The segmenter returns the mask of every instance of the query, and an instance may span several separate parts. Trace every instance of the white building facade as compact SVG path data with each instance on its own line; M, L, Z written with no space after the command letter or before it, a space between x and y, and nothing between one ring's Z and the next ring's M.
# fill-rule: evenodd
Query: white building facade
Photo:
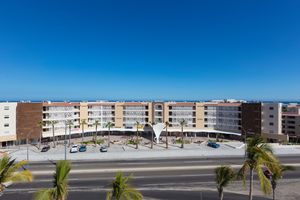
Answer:
M278 134L276 135L282 134L282 103L262 103L262 134Z
M2 146L13 145L13 144L16 139L16 111L17 103L11 102L10 103L0 102L0 146Z

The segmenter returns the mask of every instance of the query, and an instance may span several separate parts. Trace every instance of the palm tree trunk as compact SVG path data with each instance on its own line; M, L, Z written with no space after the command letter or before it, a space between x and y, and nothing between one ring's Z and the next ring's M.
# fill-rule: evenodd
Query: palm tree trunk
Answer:
M95 139L95 147L97 144L97 136L98 132L97 128L98 128L96 124L96 128Z
M82 127L82 144L84 141L84 127ZM84 125L83 124L83 126L84 126Z
M72 145L71 144L71 124L69 127L69 142L68 146Z
M275 200L275 189L273 189L272 193L273 191L273 200Z
M249 192L249 200L252 200L253 199L252 195L253 197L253 170L254 172L253 168L250 168L250 182L249 189L250 187Z
M108 140L108 147L110 147L110 129L109 127Z
M168 130L166 126L166 149L168 149Z
M224 195L223 190L223 188L219 188L218 190L219 194L219 199L222 200L223 200Z
M137 128L136 137L136 149L138 149L138 130Z
M39 150L41 148L42 138L42 132L41 132L39 140Z
M52 125L52 129L53 139L53 146L55 149L55 136L54 129L54 125Z
M153 149L153 131L151 131L151 149Z
M184 148L184 138L183 127L181 127L181 140L182 144L181 142L181 148Z

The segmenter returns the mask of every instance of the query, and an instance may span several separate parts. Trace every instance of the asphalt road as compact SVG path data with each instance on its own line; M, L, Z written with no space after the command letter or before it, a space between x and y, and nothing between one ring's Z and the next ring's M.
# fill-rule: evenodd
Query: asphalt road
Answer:
M94 200L99 199L105 199L106 192L110 189L110 185L117 171L122 171L126 174L133 174L132 184L142 192L145 198L150 200L159 199L166 199L179 200L183 199L196 200L202 199L209 200L218 198L215 188L214 177L214 168L219 165L234 165L237 169L244 159L235 157L236 158L212 158L194 159L192 158L182 159L146 160L116 161L102 161L72 162L72 169L69 181L70 188L69 199L75 200L84 199ZM45 162L43 163L31 163L28 167L35 174L35 180L31 183L14 184L8 188L0 199L11 200L19 199L26 200L33 199L34 193L38 190L44 188L51 187L52 176L55 166L52 162ZM300 161L299 157L281 157L280 160L286 164L298 164ZM300 179L300 169L297 165L297 170L292 172L287 172L284 179ZM229 200L238 199L240 200L247 199L247 196L227 192L224 198ZM254 199L265 199L267 198L257 197Z

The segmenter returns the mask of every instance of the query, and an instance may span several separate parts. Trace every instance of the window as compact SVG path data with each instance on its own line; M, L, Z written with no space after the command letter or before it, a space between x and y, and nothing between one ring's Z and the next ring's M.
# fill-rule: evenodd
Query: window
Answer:
M9 106L4 106L4 110L9 110Z
M275 124L272 122L270 122L269 125L272 126Z
M274 115L269 115L269 118L274 118Z
M5 119L9 119L9 115L5 115L4 118Z
M269 110L274 110L274 107L269 107Z
M270 130L269 132L270 134L274 133L274 131Z
M7 123L3 125L5 126L3 127L9 127L9 124Z

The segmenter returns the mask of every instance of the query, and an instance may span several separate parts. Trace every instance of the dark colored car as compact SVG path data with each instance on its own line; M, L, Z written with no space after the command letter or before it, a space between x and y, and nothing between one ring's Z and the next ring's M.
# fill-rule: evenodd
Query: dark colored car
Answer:
M107 152L107 147L105 146L101 146L100 148L100 152Z
M208 142L207 146L214 148L219 148L220 146L220 145L214 142Z
M79 152L83 152L87 151L87 147L85 145L81 145L79 148Z
M44 146L41 151L42 152L47 152L50 148L50 146L48 145L46 146Z

